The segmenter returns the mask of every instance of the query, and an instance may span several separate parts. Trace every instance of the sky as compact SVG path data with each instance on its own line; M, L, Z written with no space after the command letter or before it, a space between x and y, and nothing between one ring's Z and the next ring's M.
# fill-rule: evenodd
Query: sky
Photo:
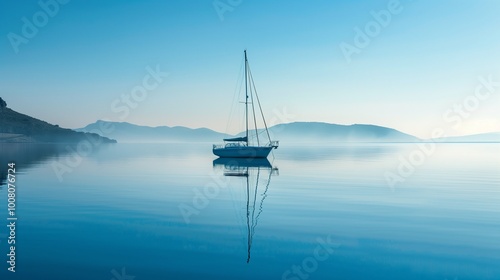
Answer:
M224 0L196 1L174 0L169 1L79 0L1 1L0 13L0 95L12 109L63 127L79 128L100 119L152 126L166 125L170 126L205 127L221 132L236 133L240 128L227 127L233 106L241 107L234 98L242 63L243 49L247 49L252 72L267 121L272 124L300 121L315 121L342 124L372 124L390 127L423 138L429 138L437 127L451 136L500 131L500 10L500 2L493 0L458 0L428 1L420 0L300 1Z

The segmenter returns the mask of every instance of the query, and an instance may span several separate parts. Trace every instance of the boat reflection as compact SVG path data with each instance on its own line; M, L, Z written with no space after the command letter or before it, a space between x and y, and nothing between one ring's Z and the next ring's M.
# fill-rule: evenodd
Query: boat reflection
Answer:
M267 170L274 174L272 175L278 175L278 168L273 166L266 158L218 158L213 161L214 168L222 168L225 176L244 176L248 175L248 171L253 170Z
M242 177L246 185L246 216L247 238L247 263L249 263L251 258L251 249L256 227L263 209L264 200L266 199L272 176L279 175L279 169L273 166L267 159L263 158L257 159L258 158L238 159L233 158L229 159L223 158L219 158L213 161L213 165L215 169L223 169L224 176ZM259 185L262 186L259 190Z

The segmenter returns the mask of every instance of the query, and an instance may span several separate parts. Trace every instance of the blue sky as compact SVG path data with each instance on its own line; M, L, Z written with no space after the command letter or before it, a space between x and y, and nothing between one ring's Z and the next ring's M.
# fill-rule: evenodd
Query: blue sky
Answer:
M368 123L391 127L427 139L435 127L443 128L449 135L462 135L500 130L500 87L495 84L478 99L474 94L482 79L500 82L500 16L500 1L444 1L273 1L221 0L218 7L230 7L224 12L214 7L214 1L122 1L73 1L57 5L58 9L43 22L44 8L36 1L3 1L0 12L0 94L13 109L64 127L77 128L100 119L123 121L151 126L166 125L172 126L205 127L224 132L236 132L237 128L226 129L244 49L248 51L254 77L267 118L273 123L297 121L318 121L343 124ZM343 42L355 47L356 27L366 33L366 27L376 22L371 12L390 14L390 20L373 29L368 42L347 60L340 47ZM121 100L122 95L128 95L148 77L147 67L169 73L131 107ZM23 17L39 28L31 39L23 35ZM12 43L12 34L22 37L26 43ZM54 0L42 0L43 3L59 3ZM458 111L465 103L466 111ZM389 10L396 4L397 12Z

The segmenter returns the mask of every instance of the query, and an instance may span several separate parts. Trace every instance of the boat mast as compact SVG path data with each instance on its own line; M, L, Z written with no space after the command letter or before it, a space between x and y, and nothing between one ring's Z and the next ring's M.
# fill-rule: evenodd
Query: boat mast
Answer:
M246 139L247 147L249 143L248 136L248 84L247 86L248 75L247 71L248 67L247 55L246 50L244 50L245 62L245 93L246 97L245 102L245 109L246 127Z

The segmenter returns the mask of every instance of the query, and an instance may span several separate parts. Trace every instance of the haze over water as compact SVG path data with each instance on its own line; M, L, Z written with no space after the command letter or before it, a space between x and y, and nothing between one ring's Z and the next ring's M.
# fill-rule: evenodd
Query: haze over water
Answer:
M59 181L53 170L53 163L71 160L72 155L45 145L34 147L28 144L3 144L2 155L8 150L18 149L13 158L23 159L17 163L18 226L17 231L17 273L9 273L5 261L0 273L2 279L111 279L126 275L137 279L307 279L368 279L498 279L500 258L500 161L498 144L437 144L435 152L406 179L391 188L384 177L385 172L397 172L401 156L405 157L416 148L415 144L375 144L328 146L282 146L269 158L274 170L264 165L240 168L214 164L210 144L127 144L105 145L94 151ZM5 183L0 190L0 209L7 209L7 193ZM8 249L3 237L0 248L4 260ZM5 222L8 214L2 210L1 216ZM0 236L5 237L6 228L0 230Z

